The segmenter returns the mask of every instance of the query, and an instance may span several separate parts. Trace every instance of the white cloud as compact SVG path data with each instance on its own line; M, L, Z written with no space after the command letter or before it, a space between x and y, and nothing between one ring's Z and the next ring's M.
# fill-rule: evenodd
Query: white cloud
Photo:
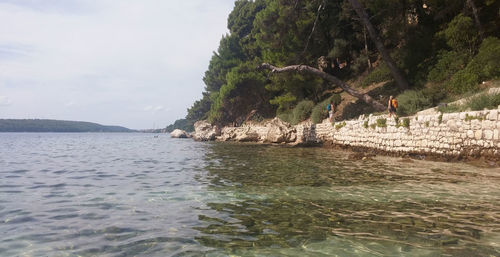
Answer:
M0 106L7 106L11 105L12 102L11 101L9 97L5 96L0 96Z
M147 112L157 112L164 111L166 110L164 106L160 105L155 105L157 106L151 105L149 105L143 108L143 110Z
M201 94L204 87L202 79L210 58L226 28L227 15L233 6L234 0L192 0L188 1L158 0L71 0L71 4L66 0L0 0L0 86L1 93L16 97L16 107L8 115L18 118L24 118L28 115L68 119L88 120L103 123L110 123L137 128L146 127L159 119L160 115L148 117L131 112L151 103L167 103L152 105L151 110L161 111L168 110L161 121L167 124L185 115L187 109ZM58 108L69 103L68 98L80 106L61 112ZM34 95L37 101L31 101Z

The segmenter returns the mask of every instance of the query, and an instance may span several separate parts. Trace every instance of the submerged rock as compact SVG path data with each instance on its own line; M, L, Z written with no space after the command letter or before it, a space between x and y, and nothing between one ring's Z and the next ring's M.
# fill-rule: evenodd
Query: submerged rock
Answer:
M192 136L189 133L183 130L177 129L176 129L170 133L170 136L173 138L189 138Z
M216 126L215 126L204 120L200 121L197 121L194 125L195 132L194 133L193 138L198 141L211 141L216 139L216 137L220 135L220 129Z

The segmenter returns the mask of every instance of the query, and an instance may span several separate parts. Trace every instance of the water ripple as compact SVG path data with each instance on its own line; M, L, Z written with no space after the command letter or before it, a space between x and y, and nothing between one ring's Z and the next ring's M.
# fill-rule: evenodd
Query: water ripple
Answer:
M157 137L147 134L8 134L0 134L0 216L0 256L299 256L500 256L500 170L475 168L465 164L410 161L393 158L379 157L364 161L356 161L349 158L349 153L317 148L291 148L250 144L206 143L171 139L164 134Z

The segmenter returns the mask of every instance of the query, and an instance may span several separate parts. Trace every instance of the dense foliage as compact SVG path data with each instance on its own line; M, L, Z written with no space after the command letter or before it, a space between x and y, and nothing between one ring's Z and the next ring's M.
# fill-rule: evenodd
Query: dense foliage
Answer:
M117 126L106 126L94 123L77 121L50 120L42 119L0 119L0 132L131 132L134 131L127 128Z
M258 64L265 62L278 66L301 64L317 67L321 56L329 63L323 70L345 81L351 81L354 86L363 86L392 79L390 74L371 38L367 34L365 28L348 0L325 1L321 0L302 1L276 0L237 0L228 20L229 33L221 38L219 47L213 55L203 80L206 86L201 100L195 102L185 118L192 124L195 120L205 119L218 124L241 124L253 110L264 118L278 116L295 123L308 118L312 113L315 123L325 117L323 106L326 100L334 95L334 86L313 76L302 74L278 74L268 77L268 71L257 70ZM479 19L475 20L472 7L465 1L445 0L359 0L363 5L380 37L408 81L412 91L402 94L404 112L411 113L420 108L434 105L450 94L458 94L475 90L481 81L500 77L500 11L500 0L472 1L479 14ZM388 93L379 92L377 96L387 97Z
M176 129L180 129L185 131L190 132L194 131L193 123L191 120L185 119L178 119L172 124L166 127L165 131L167 132L171 132Z

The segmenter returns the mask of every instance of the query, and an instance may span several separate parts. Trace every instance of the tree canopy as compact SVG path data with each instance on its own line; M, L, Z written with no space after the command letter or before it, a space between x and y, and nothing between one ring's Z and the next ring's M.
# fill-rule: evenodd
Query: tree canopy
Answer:
M351 81L358 87L364 83L356 83L362 78L370 83L393 79L376 44L362 19L353 6L353 2L359 2L378 37L411 89L431 98L428 103L434 103L449 94L457 94L475 90L480 80L500 78L500 50L497 43L500 32L500 0L479 1L475 0L460 1L450 0L340 0L330 1L320 0L237 0L228 18L229 33L223 36L218 49L213 54L203 80L205 87L202 98L191 106L186 117L190 124L197 120L206 119L213 123L224 125L232 123L239 124L248 118L250 113L261 119L289 113L301 102L305 101L320 104L335 95L337 86L329 81L307 73L279 73L269 77L269 71L256 69L260 64L267 63L279 67L297 65L305 65L316 67L344 81ZM393 84L395 92L402 93L405 88L398 88Z

